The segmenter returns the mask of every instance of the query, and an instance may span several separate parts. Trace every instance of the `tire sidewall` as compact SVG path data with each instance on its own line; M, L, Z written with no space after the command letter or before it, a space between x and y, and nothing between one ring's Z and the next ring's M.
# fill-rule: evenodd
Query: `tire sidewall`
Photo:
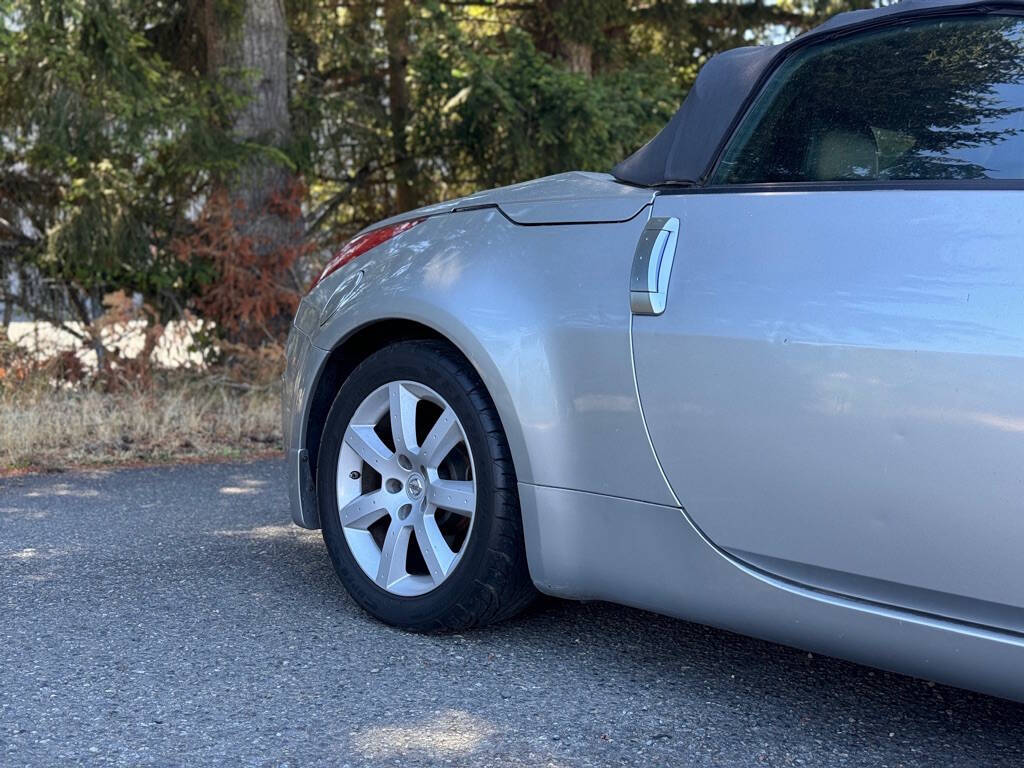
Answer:
M495 457L487 432L464 381L466 376L447 359L433 353L427 346L403 341L379 351L360 364L341 387L327 417L317 459L317 497L324 540L337 573L353 598L365 609L390 624L428 628L441 623L442 617L478 587L477 574L481 574L492 534L496 499ZM417 382L433 389L451 406L462 425L472 455L477 503L471 530L459 562L441 585L422 595L411 597L395 595L383 589L364 573L352 554L340 523L336 484L338 461L345 431L357 408L368 395L383 384L402 380Z

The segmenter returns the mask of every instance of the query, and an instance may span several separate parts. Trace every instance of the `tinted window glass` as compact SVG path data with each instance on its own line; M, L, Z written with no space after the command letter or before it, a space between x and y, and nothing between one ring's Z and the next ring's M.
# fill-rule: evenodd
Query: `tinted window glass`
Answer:
M779 68L730 143L715 174L714 183L790 182L798 181L1024 179L1024 17L990 16L916 22L813 46L792 56Z

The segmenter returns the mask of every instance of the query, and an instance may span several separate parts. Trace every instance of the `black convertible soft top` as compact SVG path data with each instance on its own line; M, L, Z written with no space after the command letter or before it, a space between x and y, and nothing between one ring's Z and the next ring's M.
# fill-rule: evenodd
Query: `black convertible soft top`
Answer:
M664 129L635 153L614 167L611 173L620 181L641 186L674 185L694 185L705 182L721 149L732 128L774 67L792 49L838 33L911 18L961 11L993 11L1011 8L1018 10L1024 8L1024 0L999 0L993 3L974 0L903 0L890 6L842 13L787 43L779 45L742 47L713 56L703 67L683 104Z

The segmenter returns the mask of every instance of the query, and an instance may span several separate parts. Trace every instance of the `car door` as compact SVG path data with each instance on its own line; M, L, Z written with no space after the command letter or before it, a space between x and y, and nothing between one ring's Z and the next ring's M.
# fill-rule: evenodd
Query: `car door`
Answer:
M1024 18L991 14L927 19L861 31L797 50L778 66L734 133L706 187L662 193L656 198L635 275L661 273L660 300L640 300L634 276L632 335L637 386L653 446L671 487L691 519L716 546L753 567L816 588L953 619L1024 632L1024 183Z

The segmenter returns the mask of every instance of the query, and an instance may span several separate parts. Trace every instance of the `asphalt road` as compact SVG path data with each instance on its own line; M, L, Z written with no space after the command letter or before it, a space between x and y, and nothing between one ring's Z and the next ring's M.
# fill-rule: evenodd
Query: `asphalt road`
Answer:
M318 534L291 526L278 461L81 473L0 479L0 765L438 765L566 766L611 765L1021 766L1024 762L1024 707L621 607L546 601L518 620L486 630L451 636L413 636L381 626L364 615L339 588Z

